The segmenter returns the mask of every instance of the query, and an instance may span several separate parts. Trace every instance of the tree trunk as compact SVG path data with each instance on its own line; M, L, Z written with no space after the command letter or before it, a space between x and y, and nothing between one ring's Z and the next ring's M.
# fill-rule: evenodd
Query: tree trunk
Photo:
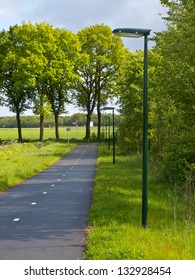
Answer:
M91 115L88 111L86 123L86 134L85 138L89 143L90 137L90 125L91 119Z
M100 143L101 137L101 113L99 103L97 107L98 121L98 133L97 138Z
M58 115L59 114L55 114L55 132L56 140L59 141L60 140L59 131Z
M98 127L97 138L100 143L101 133L101 113L100 109L101 103L101 90L100 83L101 77L100 72L101 74L100 65L98 62L97 67L97 71L98 77L96 87L97 103L97 107L98 123Z
M21 142L22 142L22 132L21 125L20 114L21 113L17 112L16 117L18 132L18 141Z
M43 142L44 130L44 115L40 114L40 134L39 141L42 142Z

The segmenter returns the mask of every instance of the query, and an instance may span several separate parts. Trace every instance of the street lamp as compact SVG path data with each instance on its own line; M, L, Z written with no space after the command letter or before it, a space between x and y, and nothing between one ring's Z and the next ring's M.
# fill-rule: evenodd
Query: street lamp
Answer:
M110 116L107 116L108 124L108 149L110 149Z
M106 143L108 143L108 149L110 149L110 116L104 116L104 119L106 123Z
M113 124L113 164L115 164L115 132L114 117L114 109L116 108L112 107L105 107L102 109L107 110L112 110L112 114ZM110 139L109 140L110 142Z
M147 56L148 48L148 35L150 35L150 29L125 28L119 28L112 31L114 35L122 37L139 38L144 36L144 89L143 94L144 92L143 101L143 160L142 164L143 164L142 168L143 172L142 183L142 225L145 229L146 228L148 224L148 54Z
M106 144L107 142L107 116L103 116L105 117L102 119L104 119L103 130L104 139L106 139Z

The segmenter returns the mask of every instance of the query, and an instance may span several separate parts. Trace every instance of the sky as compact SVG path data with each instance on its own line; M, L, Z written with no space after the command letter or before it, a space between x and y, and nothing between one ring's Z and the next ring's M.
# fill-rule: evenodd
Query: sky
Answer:
M104 23L105 25L109 25L112 29L126 27L151 29L151 37L157 32L164 30L166 28L162 17L166 12L165 8L160 5L160 0L0 0L0 29L8 30L11 25L19 24L23 21L32 23L45 21L56 27L68 29L75 33L84 28L91 25ZM126 47L132 50L143 49L143 38L135 39L124 38L123 41ZM0 116L14 115L5 107L0 107ZM74 113L79 110L73 108L69 109ZM149 41L149 47L152 47L153 43Z

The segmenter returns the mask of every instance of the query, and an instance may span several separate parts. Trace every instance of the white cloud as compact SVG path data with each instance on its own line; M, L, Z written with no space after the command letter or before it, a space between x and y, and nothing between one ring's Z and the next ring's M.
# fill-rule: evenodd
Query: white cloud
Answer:
M22 1L23 0L0 0L0 13L1 15L5 15L12 14L17 11L17 8L21 5Z
M4 27L4 21L8 24L12 25L13 24L19 23L23 20L27 21L31 20L33 22L46 20L55 26L64 27L73 31L76 32L84 27L95 24L100 23L108 24L111 28L122 27L135 27L150 28L155 31L158 31L163 28L163 21L159 15L157 14L164 10L160 4L160 0L85 0L0 0L0 12L3 16L3 19L0 19L0 24Z
M28 12L26 16L33 20L38 21L45 20L55 25L67 27L73 31L77 31L86 26L98 23L102 23L108 24L112 27L121 26L126 26L145 27L155 29L155 27L160 28L163 24L161 19L158 13L162 11L162 8L158 0L87 0L38 0L40 1L32 0L29 2L34 3L34 9Z
M165 28L163 21L159 15L160 12L163 12L163 8L160 4L160 0L90 0L38 0L36 8L28 15L36 21L45 20L56 26L64 27L73 31L76 32L87 26L99 23L103 23L108 25L112 28L123 27L130 27L151 28L153 32L160 31ZM127 44L132 46L133 49L143 47L139 40Z
M3 6L5 7L0 7L0 15L5 15L9 14L12 10L10 6Z

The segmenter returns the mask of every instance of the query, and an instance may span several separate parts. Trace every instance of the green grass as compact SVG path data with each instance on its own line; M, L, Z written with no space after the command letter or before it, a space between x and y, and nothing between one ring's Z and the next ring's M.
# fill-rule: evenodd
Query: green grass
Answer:
M77 145L74 144L60 143L49 141L42 143L38 142L30 143L25 143L21 144L15 143L3 146L0 146L0 191L2 191L17 184L26 179L34 175L55 163L62 157L69 152Z
M127 259L146 260L175 259L195 259L195 237L194 233L195 227L193 223L186 223L185 217L185 206L180 202L174 200L172 191L170 187L164 185L156 179L150 176L149 179L149 218L148 223L149 225L147 229L143 229L141 225L141 208L142 186L141 158L139 155L131 156L118 156L116 159L116 165L112 165L112 157L108 154L107 147L102 144L99 148L99 154L93 201L90 215L88 239L85 258L94 260L107 259Z
M85 127L78 127L77 133L75 125L74 127L69 127L71 128L70 132L68 132L66 131L66 127L61 127L59 128L60 138L63 139L70 139L74 138L75 140L78 136L78 139L83 139L85 136ZM7 128L0 128L0 140L8 140L12 139L13 140L18 138L17 131L17 129L15 128L11 129ZM39 129L37 128L23 128L22 131L22 135L24 140L26 139L35 140L39 139ZM45 128L44 131L44 139L50 139L55 138L55 128ZM91 127L91 133L95 133L97 132L97 128L93 127L92 129Z

